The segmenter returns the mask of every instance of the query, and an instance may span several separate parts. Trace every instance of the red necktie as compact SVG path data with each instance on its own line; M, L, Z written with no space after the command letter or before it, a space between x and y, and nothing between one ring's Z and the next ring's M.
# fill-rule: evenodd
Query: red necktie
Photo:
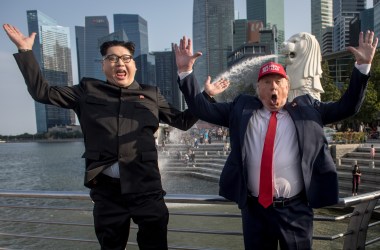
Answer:
M261 162L260 179L259 194L258 201L265 209L273 203L273 161L274 147L274 143L276 132L277 120L276 116L277 112L272 112L269 122L264 144Z

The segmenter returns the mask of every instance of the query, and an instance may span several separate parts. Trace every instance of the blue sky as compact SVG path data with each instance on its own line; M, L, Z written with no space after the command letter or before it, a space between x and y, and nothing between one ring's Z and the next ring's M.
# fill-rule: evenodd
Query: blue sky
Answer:
M74 38L74 26L84 26L84 16L106 15L110 23L110 30L113 31L113 14L138 14L148 21L149 51L161 51L170 47L171 42L178 42L183 35L192 37L192 0L163 0L159 1L151 0L128 1L122 0L95 1L85 0L67 0L63 1L41 0L2 0L0 10L0 24L9 23L18 27L26 35L27 29L26 10L39 10L57 20L58 24L70 28L71 32L71 44L72 54L75 55ZM1 78L0 87L0 135L15 135L25 133L36 133L34 102L27 92L23 79L12 56L17 50L1 28L0 35L0 74ZM311 32L310 15L310 0L285 0L285 39L297 32ZM235 0L235 15L239 14L240 19L246 19L246 0ZM78 83L75 57L73 57L74 84Z

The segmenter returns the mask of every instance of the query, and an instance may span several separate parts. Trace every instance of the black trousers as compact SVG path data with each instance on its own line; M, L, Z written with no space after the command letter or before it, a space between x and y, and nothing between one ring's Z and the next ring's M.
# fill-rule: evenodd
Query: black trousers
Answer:
M109 177L103 177L96 180L96 184L91 190L90 195L94 203L93 213L95 229L95 232L102 250L124 250L127 244L129 233L131 218L138 226L137 240L139 249L143 250L147 249L162 250L168 249L167 242L167 227L169 216L168 210L163 198L165 193L161 190L154 192L138 194L126 195L121 194L119 183L105 180Z
M265 208L257 202L257 198L251 197L248 200L248 205L242 210L243 230L245 250L261 249L270 250L277 250L279 245L281 250L288 249L293 249L304 250L311 249L312 245L313 221L313 209L307 205L303 198L299 198L291 201L283 206L277 207L272 206Z

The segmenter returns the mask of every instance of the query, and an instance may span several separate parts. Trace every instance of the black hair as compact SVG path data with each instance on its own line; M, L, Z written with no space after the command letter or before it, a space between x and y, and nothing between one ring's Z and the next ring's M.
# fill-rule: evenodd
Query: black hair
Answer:
M121 46L129 50L132 56L134 55L135 49L135 45L134 43L130 41L129 42L113 40L111 41L107 41L103 43L100 47L100 52L102 56L105 56L107 52L108 48L116 46Z

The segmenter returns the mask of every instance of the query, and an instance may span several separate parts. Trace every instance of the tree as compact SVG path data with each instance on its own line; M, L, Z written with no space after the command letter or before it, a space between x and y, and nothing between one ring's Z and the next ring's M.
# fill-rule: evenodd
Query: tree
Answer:
M335 84L330 74L327 61L323 61L321 67L322 65L322 70L323 72L321 80L321 83L324 90L324 93L321 94L321 101L326 102L331 101L335 101L339 99L341 95L341 93L339 89Z

